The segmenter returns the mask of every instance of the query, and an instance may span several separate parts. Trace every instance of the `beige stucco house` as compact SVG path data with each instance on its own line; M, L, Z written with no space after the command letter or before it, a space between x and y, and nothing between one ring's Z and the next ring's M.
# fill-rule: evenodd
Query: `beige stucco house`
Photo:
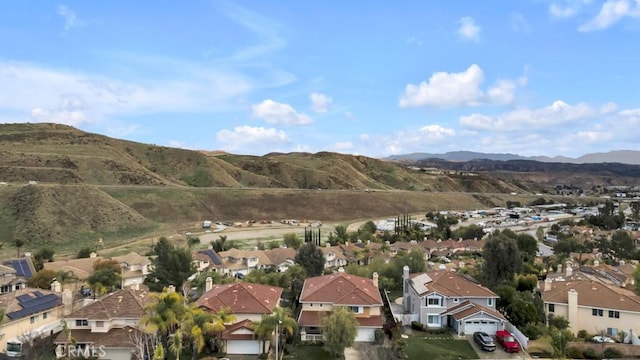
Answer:
M636 333L640 332L640 297L625 289L608 285L598 282L587 280L565 281L552 281L548 279L542 284L542 296L546 315L562 316L568 319L570 328L575 333L581 330L585 330L590 333L595 334L605 333L611 336L617 335L621 331L628 332L632 330Z

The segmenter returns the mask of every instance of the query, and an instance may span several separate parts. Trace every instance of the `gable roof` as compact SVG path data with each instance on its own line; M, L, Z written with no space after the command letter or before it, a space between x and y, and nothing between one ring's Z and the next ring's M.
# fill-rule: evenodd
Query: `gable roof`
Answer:
M272 265L277 266L284 263L288 260L294 261L297 253L295 249L291 248L274 248L276 249L265 250L264 252L267 257Z
M470 276L447 270L438 270L425 273L412 274L409 279L409 283L416 293L420 296L435 292L448 297L498 297L493 291L483 286Z
M506 318L499 312L489 308L483 306L474 302L468 300L463 302L440 313L440 315L452 315L455 320L462 320L478 313L484 313L489 315L499 320L506 321Z
M382 306L382 300L379 289L373 285L372 279L365 278L341 272L336 274L326 275L306 279L300 296L300 302L306 302L329 303L339 305L365 305L367 306L376 305Z
M542 297L545 302L563 304L568 304L568 291L573 288L578 294L578 306L612 309L625 311L640 312L640 297L629 291L619 288L610 287L602 283L586 280L580 280L578 281L556 281L551 284L551 290L546 291L542 291Z
M151 263L148 257L139 254L135 252L131 252L124 255L112 257L112 260L116 261L120 264L125 264L129 266L134 265L146 265Z
M195 254L201 255L196 257L200 258L205 259L209 261L212 265L219 267L223 264L222 259L216 252L215 250L211 249L208 249L204 250L200 250Z
M3 264L15 270L15 275L22 277L26 279L30 279L33 275L35 273L35 269L30 257L23 257L21 258L13 259L4 261Z
M76 343L81 344L92 344L96 349L100 346L103 346L107 348L133 348L132 339L134 333L139 333L140 331L130 326L126 326L122 328L113 328L106 332L93 332L89 329L74 329L70 330L70 334ZM63 331L58 335L54 341L55 344L63 344L67 343L67 334Z
M100 320L123 319L141 319L145 314L145 305L151 300L148 293L144 291L128 289L124 289L107 295L84 307L66 316L67 318L78 319Z
M94 271L94 267L96 262L104 258L97 256L95 257L76 259L63 260L59 261L47 262L44 263L44 269L51 270L58 272L58 271L71 272L77 277L81 280L83 280L90 276Z
M245 320L229 325L227 325L222 333L222 339L227 340L251 340L255 339L253 330L252 321L245 319ZM234 333L238 331L244 329L244 333Z
M230 308L232 313L239 314L271 314L274 308L278 305L283 289L279 287L257 284L242 282L238 282L214 287L203 295L197 301L197 305L212 311L218 311L224 308Z
M0 295L0 307L5 311L5 315L9 320L14 320L26 317L61 305L61 300L59 295L51 291L30 288L26 288L5 294Z

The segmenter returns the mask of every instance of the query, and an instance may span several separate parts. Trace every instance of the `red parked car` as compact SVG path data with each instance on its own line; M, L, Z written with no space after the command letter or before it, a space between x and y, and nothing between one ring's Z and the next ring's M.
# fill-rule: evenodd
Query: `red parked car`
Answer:
M512 334L507 331L501 330L496 332L496 339L499 344L503 347L506 352L511 353L515 353L520 351L520 347L518 343L514 338Z

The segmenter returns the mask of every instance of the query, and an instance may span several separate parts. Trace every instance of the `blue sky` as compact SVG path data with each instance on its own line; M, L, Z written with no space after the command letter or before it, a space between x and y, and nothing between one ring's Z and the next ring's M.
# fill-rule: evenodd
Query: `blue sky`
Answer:
M86 2L14 1L5 3L0 16L0 122L53 122L73 125L83 130L146 143L204 150L222 150L239 154L262 155L269 152L332 151L376 157L415 152L441 152L461 150L516 153L522 155L579 156L585 153L624 149L640 150L640 70L640 0L561 0L493 1L489 7L485 1L278 1L134 1Z

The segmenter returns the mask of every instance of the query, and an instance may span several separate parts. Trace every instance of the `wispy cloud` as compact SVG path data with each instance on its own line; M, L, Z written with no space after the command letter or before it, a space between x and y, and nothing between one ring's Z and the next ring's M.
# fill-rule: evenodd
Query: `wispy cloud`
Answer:
M467 16L460 19L458 22L460 25L457 31L459 37L466 40L479 41L479 37L481 29L476 23L472 17Z
M417 38L412 36L412 37L407 38L405 41L406 44L410 45L421 46L423 43L423 41Z
M244 125L235 127L231 130L225 129L221 130L216 133L216 140L221 149L232 152L239 151L246 153L258 154L275 151L280 151L289 145L292 141L284 131L273 128L253 127Z
M58 15L60 15L64 20L64 30L69 30L73 28L83 26L84 24L77 16L74 10L65 5L59 5L57 11Z
M625 17L632 18L640 18L640 0L607 0L602 5L597 15L591 20L579 27L578 31L586 32L602 30L610 27L617 23Z
M511 27L514 31L522 33L530 33L532 29L531 25L530 24L526 19L523 14L519 13L520 12L515 12L510 15L509 19Z

